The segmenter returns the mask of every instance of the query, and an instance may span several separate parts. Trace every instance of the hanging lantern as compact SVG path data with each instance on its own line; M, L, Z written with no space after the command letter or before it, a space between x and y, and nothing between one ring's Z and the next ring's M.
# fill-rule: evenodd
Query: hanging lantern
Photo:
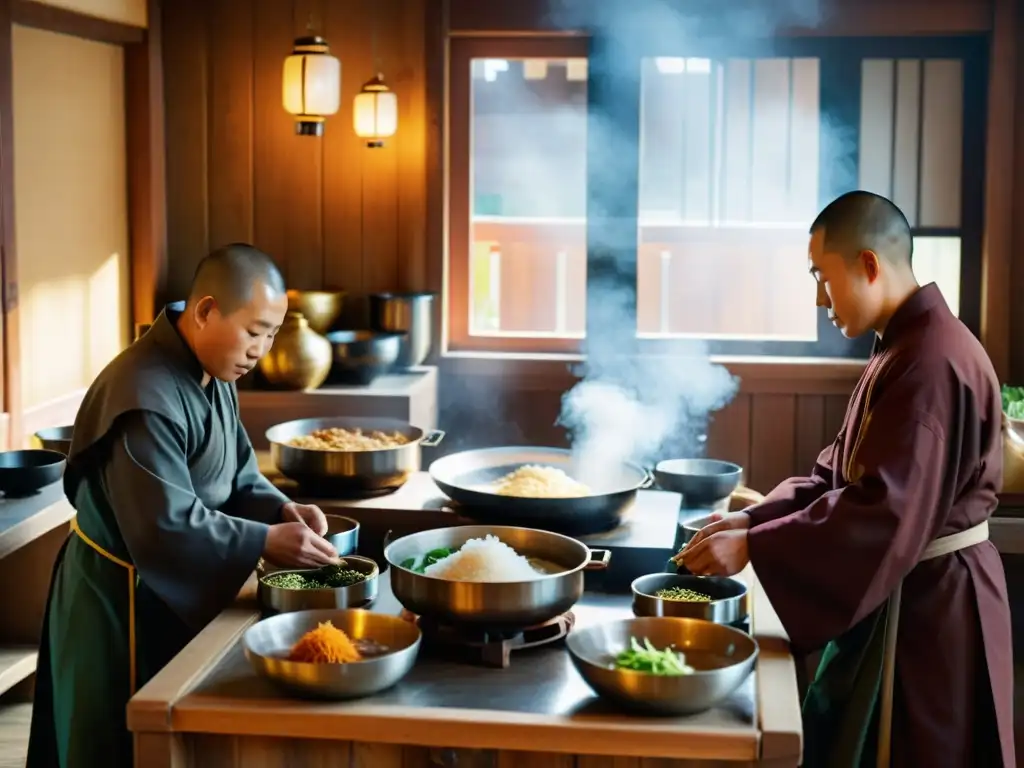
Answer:
M397 129L397 96L384 84L383 75L379 74L374 78L367 82L355 98L353 110L353 120L355 133L360 137L366 139L368 148L384 147L384 139L394 135Z
M296 116L296 135L323 136L325 117L336 113L340 105L340 90L341 68L339 60L330 54L326 40L318 36L299 37L295 40L292 54L285 59L283 71L283 103L285 110Z

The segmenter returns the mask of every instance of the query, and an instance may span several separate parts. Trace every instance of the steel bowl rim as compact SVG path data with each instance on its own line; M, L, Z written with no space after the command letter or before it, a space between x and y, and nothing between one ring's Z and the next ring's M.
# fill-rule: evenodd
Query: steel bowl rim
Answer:
M639 576L631 582L631 591L634 596L640 596L667 603L687 601L671 601L646 592L640 591L637 586L638 582L652 577L677 578L687 578L689 574L654 573ZM733 577L710 577L723 580L728 579L737 585L742 590L739 594L729 597L714 599L706 603L699 603L709 605L742 598L749 593L749 588L744 582ZM698 579L703 577L690 576L690 578ZM659 618L643 616L638 618Z
M23 464L19 466L0 466L0 470L17 471L22 471L36 469L47 469L55 467L67 462L67 455L59 451L43 448L23 448L0 451L0 455L8 455L26 458L30 456L37 456L41 459L49 459L40 463Z
M380 340L389 341L393 339L401 339L407 336L408 332L388 331L379 331L371 329L334 329L322 335L333 345L360 343L376 340ZM338 334L369 334L369 338L363 339L353 339L345 341L338 341L330 338Z
M727 624L721 624L691 617L678 617L660 616L658 617L635 617L631 619L623 619L595 624L579 629L573 629L566 638L565 645L567 650L574 659L601 671L646 678L673 679L677 677L683 679L706 675L712 675L744 664L756 662L761 648L755 637ZM681 622L685 624L712 624L729 634L734 634L739 638L747 640L753 645L752 653L733 663L707 670L695 670L690 674L678 676L657 676L636 670L622 669L600 664L583 655L573 647L574 635L580 636L589 631L594 631L599 627L621 623L630 624L639 620L665 622Z
M665 459L657 463L654 468L655 472L674 477L696 478L707 479L720 479L731 478L743 472L742 466L734 462L719 459L685 458L676 458L674 459ZM720 465L730 468L726 471L710 474L706 473L691 473L674 471L662 468L667 464L679 461L697 461Z
M436 298L438 294L434 291L411 291L405 292L387 291L370 294L370 298L384 301L393 300L409 300L427 298Z
M348 586L323 588L300 589L276 586L265 582L265 578L281 574L297 573L301 574L315 572L319 568L293 569L286 569L278 570L258 576L258 583L266 588L283 592L291 592L315 594L319 593L336 592L351 589L378 579L380 575L379 567L373 559L357 555L342 556L342 560L356 560L371 564L372 568L364 580Z
M544 580L565 577L583 570L593 559L594 550L587 545L572 537L549 531L518 526L509 526L464 525L450 527L443 529L431 529L411 533L394 540L385 547L383 555L389 566L421 578L428 579L434 582L450 584L513 586L532 584ZM529 531L533 533L565 539L585 549L588 555L587 559L574 568L557 573L540 574L538 578L522 581L505 581L495 582L473 581L459 581L430 576L403 567L398 563L392 561L388 554L389 550L404 539L411 538L420 534L431 533L441 530L457 530L461 528L485 528L489 530L496 528Z
M267 429L264 435L270 446L311 455L350 454L380 454L407 449L418 445L438 430L425 430L410 423L394 419L383 419L377 420L370 417L330 417L322 418L296 419L274 425ZM408 430L420 433L417 437L411 438L409 442L398 446L360 451L333 451L295 446L271 438L270 433L280 428L301 422L314 421L324 422L337 421L333 426L340 428L345 428L345 422L350 423L359 419L370 421L375 421L405 426Z
M348 516L332 513L324 513L325 518L329 520L333 519L346 521L352 524L352 527L344 530L333 533L328 532L325 536L331 536L340 535L361 530L361 524L354 518ZM373 561L372 558L367 558L357 555L347 555L342 558L359 558Z
M345 290L335 290L317 289L313 290L295 289L286 289L286 297L290 298L293 296L322 296L339 297L343 298L348 296L349 292Z
M393 655L401 653L409 653L419 648L422 640L422 631L415 623L406 621L400 617L370 611L365 608L345 608L343 609L309 609L281 614L262 619L245 630L242 637L244 653L263 660L273 661L277 664L292 665L302 668L326 668L338 669L352 665L369 666L376 662L382 662ZM413 641L407 645L375 656L341 664L332 664L316 662L302 662L268 656L252 649L249 642L250 633L263 622L272 620L285 615L292 617L297 615L323 611L337 613L361 611L392 621L399 622L409 626L414 632Z

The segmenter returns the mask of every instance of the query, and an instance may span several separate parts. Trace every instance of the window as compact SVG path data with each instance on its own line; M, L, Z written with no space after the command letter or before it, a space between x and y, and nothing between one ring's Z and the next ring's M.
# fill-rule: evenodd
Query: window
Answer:
M843 191L862 187L890 197L904 210L914 229L914 266L921 283L936 281L951 307L976 332L979 320L985 45L977 39L796 39L700 49L700 45L626 60L599 39L472 39L453 39L451 60L450 157L449 347L459 349L544 352L575 351L586 332L600 333L608 304L625 306L642 344L680 337L704 338L718 355L866 356L871 340L846 341L814 305L814 285L806 270L807 228L820 207Z

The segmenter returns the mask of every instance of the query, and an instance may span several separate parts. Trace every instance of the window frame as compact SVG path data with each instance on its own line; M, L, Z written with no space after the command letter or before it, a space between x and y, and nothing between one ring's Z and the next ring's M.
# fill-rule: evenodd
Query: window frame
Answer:
M448 246L446 290L447 350L457 352L540 354L579 354L584 341L578 338L470 336L469 330L471 217L471 60L478 58L588 58L586 222L587 262L587 337L598 330L591 327L602 288L613 282L636 318L638 249L639 243L640 97L642 60L650 57L742 58L810 56L819 59L821 111L857 136L842 163L819 164L819 202L821 207L843 191L857 188L862 60L868 58L901 59L947 58L963 61L963 112L960 228L913 228L914 237L960 237L960 317L976 336L980 333L984 199L985 135L988 81L988 38L983 35L928 37L797 37L725 40L704 38L655 49L645 41L581 35L451 37L449 52L449 139ZM775 341L707 340L708 351L715 356L772 359L864 359L870 354L872 338L845 339L831 325L824 310L817 309L818 341ZM601 129L610 122L615 131L614 153L621 159L612 170L599 160L612 150ZM639 349L654 353L670 351L676 340L638 338ZM836 152L823 135L821 154L825 158ZM807 296L810 301L814 291L809 281Z

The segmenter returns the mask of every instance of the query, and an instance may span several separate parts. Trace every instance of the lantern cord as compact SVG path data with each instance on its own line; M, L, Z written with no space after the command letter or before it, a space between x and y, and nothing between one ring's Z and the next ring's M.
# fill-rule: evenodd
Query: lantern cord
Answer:
M380 62L378 57L377 36L377 26L379 11L379 5L374 10L372 19L371 38L371 54L375 73L380 72Z

